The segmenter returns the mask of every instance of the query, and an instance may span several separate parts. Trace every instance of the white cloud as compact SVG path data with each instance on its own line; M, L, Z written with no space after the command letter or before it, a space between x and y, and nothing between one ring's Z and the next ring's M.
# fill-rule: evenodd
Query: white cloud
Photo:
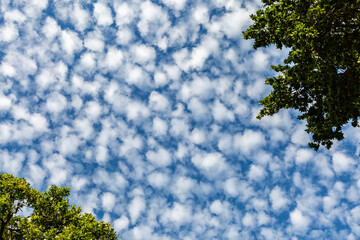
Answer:
M120 147L120 152L122 155L126 155L129 152L134 149L136 150L138 149L142 149L143 145L142 139L138 136L128 136L121 139L123 142L123 143Z
M245 130L243 134L236 134L234 137L234 147L239 151L245 153L243 154L248 154L255 150L260 148L265 144L265 140L264 135L260 132L247 129L248 130Z
M291 142L295 144L302 145L300 146L305 146L310 142L310 138L308 134L305 131L304 125L298 125L295 129L295 130L292 136L291 137Z
M192 16L195 23L203 24L208 22L209 18L208 8L206 6L200 5L193 10Z
M217 100L215 101L215 105L213 108L212 112L215 120L220 122L229 121L231 122L235 120L235 118L234 113L229 110L221 103Z
M120 28L117 33L117 38L116 40L119 45L127 45L133 40L134 36L134 35L131 29L126 27L122 27L124 28Z
M16 68L14 67L10 64L6 62L2 62L2 63L0 67L0 73L4 75L4 76L13 77L15 76L16 72Z
M148 77L146 73L142 68L135 65L131 66L128 66L127 71L127 78L125 79L128 84L131 85L135 85L141 88L146 85L148 84Z
M210 211L215 214L219 215L219 214L223 213L224 209L224 207L220 200L215 200L210 206Z
M133 6L131 6L126 2L124 2L120 4L115 8L116 16L116 22L118 26L121 26L125 24L130 24L133 20L135 16Z
M89 119L94 121L98 119L102 112L102 108L100 104L98 102L94 101L89 101L91 102L88 102L85 108L85 112L87 116Z
M266 213L262 212L261 212L257 215L258 225L260 226L269 224L271 222L271 218Z
M288 198L285 196L285 192L283 192L279 186L277 186L271 191L270 196L270 200L272 204L272 207L275 211L282 210L287 207L290 202Z
M89 37L84 40L84 46L89 49L96 52L102 52L104 48L105 44L104 44L103 40L102 40L98 38Z
M262 79L256 81L252 84L247 87L247 95L251 98L258 101L259 100L260 100L265 90L265 87L264 80ZM268 67L268 65L265 66Z
M258 72L264 71L267 67L268 69L269 61L269 56L261 50L256 50L252 56L252 68L256 71L260 71ZM264 85L265 84L259 85L261 84L256 84L260 87L263 87Z
M54 83L56 80L55 76L52 70L53 69L42 69L40 73L36 76L36 81L37 85L41 88L45 88Z
M40 132L46 131L48 128L48 122L46 118L40 114L36 113L34 114L32 114L29 118L29 122L34 128L36 130ZM1 97L0 100L1 102Z
M155 136L161 136L166 134L168 129L168 125L167 122L162 119L158 117L155 117L153 120L153 129L152 129Z
M263 167L256 165L252 164L254 165L251 165L248 175L249 179L256 181L261 181L265 177L266 173L264 169L263 168Z
M161 219L163 223L167 223L170 222L174 223L177 227L179 227L190 221L191 221L192 214L192 210L189 206L183 205L179 203L175 202L172 208L166 210Z
M51 40L55 37L60 34L61 29L57 23L56 20L50 17L47 17L45 23L42 28L42 31L45 36L50 40Z
M26 16L20 11L18 9L14 9L10 11L6 11L4 14L4 19L8 22L13 22L22 23L26 20Z
M4 24L0 29L0 41L6 42L10 42L15 40L18 36L19 35L17 27L13 24Z
M145 64L154 61L155 57L156 57L156 53L153 47L148 46L144 45L132 45L130 51L132 54L132 55L134 62L141 64Z
M240 189L238 184L238 180L235 178L229 178L231 179L227 179L224 183L224 188L225 192L231 196L235 196L239 194Z
M354 165L355 165L355 161L350 157L340 152L335 152L332 157L333 167L334 171L337 173L345 172L351 170Z
M157 151L149 151L146 153L146 157L149 161L157 166L161 167L165 167L171 164L172 161L170 153L165 149L160 147L160 148L157 149Z
M55 113L59 113L64 110L67 104L67 100L66 99L63 95L58 92L54 92L50 94L50 95L47 99L46 103L46 107L49 112Z
M154 79L156 86L160 87L165 85L167 84L169 80L165 73L158 71L156 71L154 75Z
M139 240L144 240L148 238L155 239L155 238L152 233L153 233L153 229L148 226L140 225L139 225L135 227L131 230L129 237L130 239Z
M295 230L300 231L307 231L308 228L311 222L311 219L305 215L303 214L304 213L297 208L291 212L290 215L290 219L293 226Z
M3 57L2 62L6 62L17 70L17 75L15 75L15 76L27 78L28 75L32 75L35 74L38 69L38 66L35 60L30 58L30 57L25 54L24 53L12 50L8 50L5 56ZM19 79L21 81L25 79Z
M156 111L165 111L169 109L170 104L168 100L165 96L158 92L154 91L150 94L149 98L149 102L150 108Z
M11 98L0 93L0 111L9 110L12 105L12 101Z
M84 177L74 176L71 180L71 190L76 192L77 191L83 190L86 186L87 185L89 184L89 180L88 179Z
M113 193L107 192L101 196L101 200L102 204L104 210L108 212L112 212L116 202L116 197Z
M206 135L205 131L201 130L197 128L193 129L193 130L190 135L190 140L195 144L200 144L204 143L206 139Z
M17 175L18 175L21 170L23 166L23 163L25 159L25 155L22 153L16 153L8 152L7 150L3 150L1 151L0 152L0 164L2 171L4 171L10 174Z
M192 196L192 192L193 192L196 186L196 184L194 180L190 178L183 176L178 176L174 182L173 184L172 182L171 189L172 191L179 200L180 202L184 202L185 201Z
M168 175L160 172L153 172L148 176L148 180L151 185L152 186L156 188L162 188L166 187L169 181L169 179Z
M68 178L71 172L71 168L69 167L68 163L64 157L58 154L54 154L50 157L42 160L43 164L44 167L50 172L50 176L49 181L48 179L49 184L60 185L64 184L65 182Z
M140 20L137 25L141 35L147 38L149 42L153 41L157 42L168 29L170 24L167 13L163 11L161 7L149 1L145 1L140 4L141 13L140 16Z
M77 151L80 144L81 143L79 138L75 135L69 135L69 136L61 138L60 142L59 143L59 150L62 154L66 155L70 155L75 153Z
M29 173L31 181L33 181L36 185L40 185L43 181L46 176L46 173L43 168L36 164L31 164L29 167Z
M309 162L314 157L313 150L311 149L300 149L298 150L297 150L296 154L296 158L295 160L297 164L301 164Z
M118 69L121 66L123 62L124 56L123 52L119 49L113 47L108 49L105 60L105 66L107 66L110 70L114 70Z
M141 197L137 196L131 201L128 207L128 211L130 216L131 222L133 224L135 224L143 211L144 211L146 206L145 204L145 200Z
M122 216L114 221L113 224L115 231L118 233L124 229L127 229L129 225L129 219L124 215L122 215Z
M335 198L331 196L325 196L323 199L323 207L326 212L329 212L338 204L338 200Z
M189 131L189 127L186 121L178 119L172 119L171 122L171 126L170 133L174 136L176 137L181 136L187 136Z
M96 147L96 157L95 155L96 160L99 164L103 164L107 161L108 157L108 150L106 146L105 146L100 145Z
M141 119L142 120L146 119L149 115L149 109L143 104L139 102L134 101L126 106L126 113L128 120L137 120Z
M75 52L80 51L82 48L82 42L76 33L70 30L63 30L61 33L61 42L63 50L69 55L73 55L74 53Z
M242 218L242 222L244 226L249 227L254 227L255 225L255 215L251 213L247 212L249 213L246 213L244 217Z
M75 3L74 6L72 13L71 15L70 13L70 17L77 30L82 31L83 31L89 27L90 21L91 20L89 12L87 10L83 9L79 3Z
M191 160L194 164L196 166L202 170L206 171L207 172L211 175L215 175L224 170L226 166L225 161L223 157L220 153L216 152L212 152L214 153L202 153L194 155L191 159Z
M80 138L88 139L93 133L93 127L89 119L83 118L77 118L73 123L74 128L76 129L78 133Z
M12 110L13 117L18 120L21 119L28 120L30 116L28 109L23 106L19 105L17 105L13 107Z
M210 55L211 53L209 49L205 46L199 45L201 46L198 46L193 49L192 50L190 57L190 63L189 61L190 67L201 69L203 66L206 60Z
M91 69L95 67L96 63L95 54L88 52L85 53L81 55L81 59L80 61L82 66L84 66L86 68Z
M209 107L205 104L203 103L205 102L197 98L192 98L189 103L188 106L188 107L192 113L192 116L195 120L200 121L202 121L211 118L211 116L209 112Z
M31 16L39 13L37 13L40 9L40 11L44 9L48 6L48 0L33 0L35 1L31 1L31 3L27 5L27 8L25 10L26 14Z
M94 4L94 11L93 13L97 21L97 24L101 26L107 26L112 24L113 23L112 14L110 8L103 4L99 2L95 3Z
M187 0L161 0L163 3L169 7L179 11L183 9L185 7Z
M220 22L220 28L227 36L231 38L235 38L239 37L242 32L248 26L250 22L250 18L249 17L250 13L246 10L241 8L238 8L225 14L221 19ZM233 24L236 22L238 24Z

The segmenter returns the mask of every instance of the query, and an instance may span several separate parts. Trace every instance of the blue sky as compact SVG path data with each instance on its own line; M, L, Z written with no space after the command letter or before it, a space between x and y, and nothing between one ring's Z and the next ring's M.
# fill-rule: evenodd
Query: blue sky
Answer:
M232 0L153 0L112 1L68 0L1 0L0 8L0 171L27 178L34 187L44 191L51 185L71 187L71 202L96 215L99 220L110 221L122 240L220 239L360 239L360 171L358 161L360 130L345 126L345 140L334 144L330 151L321 148L317 153L306 146L311 139L304 131L305 123L296 119L297 113L290 109L260 120L255 118L260 108L258 102L272 89L264 84L264 78L275 75L268 66L281 63L288 51L271 48L252 50L252 41L242 40L242 32L252 23L248 16L261 7L260 1Z

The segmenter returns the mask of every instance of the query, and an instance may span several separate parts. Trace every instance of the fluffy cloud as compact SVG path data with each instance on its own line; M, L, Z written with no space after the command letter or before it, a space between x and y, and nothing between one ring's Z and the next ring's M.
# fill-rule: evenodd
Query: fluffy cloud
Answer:
M151 186L158 188L162 188L168 185L169 179L168 175L160 172L153 172L148 176L148 180Z
M293 226L295 230L300 231L306 231L308 228L311 222L311 219L305 215L304 216L303 212L298 209L296 209L290 213L290 219Z
M109 192L105 192L101 197L101 199L102 205L104 210L109 212L113 211L113 209L115 205L116 199L115 195Z
M145 209L145 200L141 197L135 197L130 203L128 209L129 214L131 219L131 223L134 224L135 224L138 219L141 215L140 215Z
M187 1L188 0L162 0L163 3L169 7L170 7L176 10L182 10L184 7Z
M333 168L336 173L346 172L346 171L350 170L355 163L353 159L340 152L337 152L333 154L332 159L333 164Z
M175 226L179 227L187 222L188 222L191 220L192 214L191 208L187 206L178 203L174 203L173 207L166 210L162 217L162 221L165 223L170 222L174 224L175 224Z
M146 156L149 161L157 166L163 167L171 164L171 156L169 152L165 149L164 148L160 148L156 151L148 151L146 154Z
M101 26L107 26L111 24L112 24L113 21L111 12L110 8L106 6L106 5L99 2L98 3L94 3L94 13L93 13L97 21L97 24Z
M61 33L61 42L63 50L69 55L73 55L74 53L75 52L80 51L82 48L82 42L76 33L70 30L63 30Z
M242 134L236 134L234 137L234 147L239 151L245 154L250 154L253 150L258 149L264 145L265 143L265 139L262 133L257 131L249 130L244 130L246 131Z
M284 192L281 190L279 186L275 186L277 187L273 188L270 194L270 200L272 204L272 208L276 211L283 209L282 210L288 206L289 202L288 198L286 197Z
M224 159L222 155L220 153L214 152L216 153L200 153L193 156L191 160L198 168L205 171L209 175L214 175L218 174L226 168L226 164Z

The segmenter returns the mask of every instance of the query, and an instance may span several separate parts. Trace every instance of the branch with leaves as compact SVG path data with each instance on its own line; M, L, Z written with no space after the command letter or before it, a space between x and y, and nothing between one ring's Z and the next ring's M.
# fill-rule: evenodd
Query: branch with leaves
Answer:
M51 186L48 190L42 193L35 189L31 188L29 183L24 178L17 178L9 174L0 174L0 240L4 239L111 239L117 239L116 234L110 223L98 222L93 215L86 213L81 215L81 208L74 205L70 206L68 200L70 193L70 188ZM33 209L32 215L25 217L21 217L16 214L24 207L29 207Z
M344 137L342 127L350 121L353 127L359 127L360 105L360 0L349 0L345 1L331 0L262 0L264 6L250 17L255 22L244 33L245 39L255 39L254 48L266 47L274 43L279 50L283 47L290 48L289 56L284 61L284 65L270 66L274 71L282 74L275 77L266 79L265 83L273 86L273 91L260 102L264 107L258 115L259 120L264 116L276 114L279 110L292 108L300 111L299 119L306 120L307 126L306 131L312 135L313 141L308 145L316 150L322 145L329 149L332 145L334 140L342 140Z

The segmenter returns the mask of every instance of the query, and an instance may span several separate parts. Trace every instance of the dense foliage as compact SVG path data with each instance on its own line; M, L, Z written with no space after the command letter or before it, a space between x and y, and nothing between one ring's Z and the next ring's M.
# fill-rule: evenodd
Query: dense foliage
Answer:
M274 44L279 48L285 47L290 48L289 57L284 61L284 65L270 66L274 70L280 73L278 76L266 79L266 83L273 87L273 91L260 102L264 107L259 113L258 118L276 113L281 109L293 108L302 112L297 118L307 120L307 132L312 134L313 142L308 145L317 150L322 145L331 148L334 139L339 140L343 139L342 127L350 121L353 127L359 127L360 101L360 0L261 0L265 5L250 18L256 22L244 32L245 39L255 39L254 48L264 47Z
M69 197L70 189L62 187L51 186L48 191L42 193L35 189L31 188L29 183L24 179L17 178L9 174L0 174L0 239L117 239L115 231L111 228L110 224L96 221L95 217L89 213L81 214L81 208L74 205L70 206L67 197ZM33 209L32 215L21 217L18 215L24 207L29 207Z

